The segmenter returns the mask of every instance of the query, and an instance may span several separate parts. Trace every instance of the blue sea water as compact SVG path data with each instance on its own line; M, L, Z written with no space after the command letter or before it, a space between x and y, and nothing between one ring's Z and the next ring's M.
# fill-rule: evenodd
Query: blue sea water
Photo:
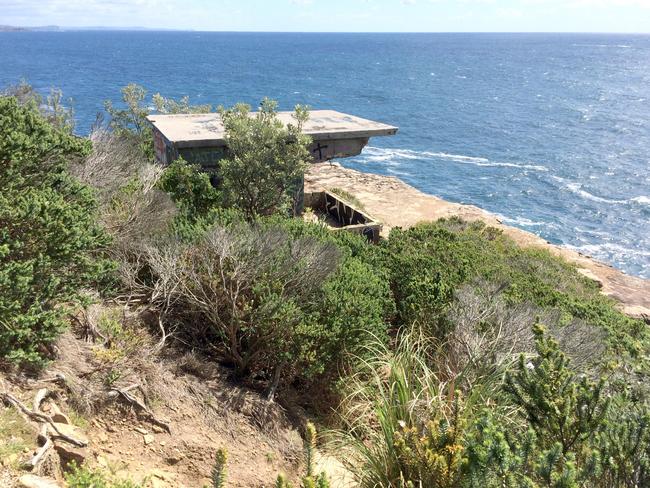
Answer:
M194 102L230 105L241 100L254 106L265 96L279 100L282 110L301 102L320 109L331 108L400 126L398 136L373 139L360 157L341 161L345 165L359 170L397 176L425 192L456 202L474 204L501 215L505 222L535 233L555 243L575 248L638 276L650 278L650 36L636 35L508 34L283 34L176 32L0 32L0 86L17 82L23 77L41 91L55 86L74 98L79 132L87 132L106 99L119 100L119 88L132 81L171 98L189 95Z

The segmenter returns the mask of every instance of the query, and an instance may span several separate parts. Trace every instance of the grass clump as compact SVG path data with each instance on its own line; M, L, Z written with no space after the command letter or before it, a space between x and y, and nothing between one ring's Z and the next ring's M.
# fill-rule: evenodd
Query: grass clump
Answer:
M343 189L336 187L332 188L328 188L330 192L340 197L348 202L358 209L363 211L365 208L361 201L353 194Z
M362 362L356 374L347 379L345 397L340 409L342 428L333 433L333 445L361 487L427 486L458 487L582 486L607 487L642 486L650 480L650 436L647 420L650 410L625 393L619 392L616 383L606 379L592 380L575 368L542 326L535 326L535 355L521 355L467 382L472 366L450 375L446 350L428 339L425 332L417 328L399 338L397 349L391 350L379 344L372 360Z
M65 474L65 478L68 488L143 488L144 485L139 484L127 479L122 479L117 477L108 470L104 470L99 468L92 468L84 464L80 466L72 463L70 470Z
M30 451L34 446L34 431L24 418L12 407L0 407L0 458L4 466L13 469L20 469L22 462L21 458L25 451Z

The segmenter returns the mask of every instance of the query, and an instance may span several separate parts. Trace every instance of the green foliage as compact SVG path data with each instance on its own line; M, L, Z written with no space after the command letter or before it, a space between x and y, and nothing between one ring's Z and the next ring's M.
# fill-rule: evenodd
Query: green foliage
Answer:
M364 210L365 208L361 202L356 196L349 192L343 189L336 187L332 188L329 188L329 191L342 198L355 207L360 210Z
M239 104L229 110L219 109L225 127L229 156L220 162L220 173L225 204L240 209L250 222L259 216L290 212L297 192L300 189L305 168L310 157L307 147L311 139L302 133L302 126L308 118L307 108L297 106L294 113L295 123L286 125L277 118L277 103L265 98L258 112L254 115L250 113L250 105Z
M69 105L65 106L63 102L63 95L61 90L52 88L45 98L24 80L22 80L18 85L11 86L2 92L0 96L7 97L12 97L16 99L20 105L30 107L40 112L43 117L51 124L55 127L71 133L75 127L74 112L72 108L73 100L69 99L65 102Z
M223 447L217 450L216 456L215 463L213 467L211 478L212 478L212 488L225 488L226 486L227 473L226 469L227 465L227 452Z
M194 106L189 104L189 96L177 101L163 97L158 93L153 95L152 100L147 100L147 92L145 88L132 82L121 89L122 107L117 107L110 101L104 101L104 108L111 118L109 125L116 135L129 141L138 146L148 159L153 160L154 156L152 129L146 118L151 112L150 107L153 103L156 112L166 114L191 113L202 113L211 111L211 105L200 105Z
M154 106L157 112L163 114L177 114L200 113L206 113L211 112L212 106L208 104L195 105L191 105L189 97L185 96L178 100L169 99L162 96L158 93L153 95L152 100Z
M122 96L123 108L116 108L111 101L105 101L104 106L106 111L111 118L109 124L111 128L119 137L127 139L140 148L147 158L152 159L154 154L153 145L152 129L146 118L150 112L146 98L147 92L145 88L136 84L132 83L121 89Z
M215 222L200 230L188 225L186 234L148 250L133 263L147 263L144 269L128 274L142 278L140 285L163 300L164 306L173 305L170 315L191 342L208 348L222 360L234 366L239 375L267 381L271 396L278 386L294 380L331 382L344 361L346 351L361 352L368 340L379 338L388 342L387 321L395 310L385 273L376 271L360 257L370 245L361 238L352 239L356 255L332 234L317 226L279 217L259 220L252 224L244 223L236 212L220 210L214 213Z
M305 453L305 477L313 477L314 475L315 469L314 465L315 461L316 439L316 429L313 423L307 422L305 429L304 449Z
M523 409L528 424L535 432L539 441L550 443L540 447L549 448L557 443L561 445L563 455L576 450L591 439L607 414L610 401L604 397L603 390L606 381L602 379L596 384L583 377L579 379L569 367L569 361L559 348L557 342L545 334L542 326L538 325L534 328L537 354L536 358L528 359L522 354L516 373L506 375L506 391L512 396L515 403Z
M0 98L0 186L3 190L0 196L0 356L19 363L38 363L44 358L44 348L56 338L64 326L64 304L77 298L80 287L97 283L110 268L110 263L100 258L99 253L109 241L96 221L97 205L92 191L71 177L68 171L69 162L87 155L90 149L89 141L72 136L66 129L57 128L44 119L32 105L21 106L14 97Z
M545 486L575 488L582 486L607 487L642 486L648 479L648 456L650 448L650 438L647 433L648 407L633 406L627 401L612 402L603 392L611 388L604 379L596 383L577 375L555 341L546 335L542 327L535 326L537 356L527 359L522 357L515 371L506 376L505 389L521 413L522 424L508 432L489 411L475 425L467 443L468 461L465 467L470 486Z
M336 272L323 284L320 299L316 305L318 319L322 332L318 338L321 359L318 363L322 373L325 368L334 368L342 362L345 352L363 356L365 347L370 342L377 340L388 343L388 321L394 313L394 303L391 296L388 280L382 274L357 257L350 257L341 264Z
M334 446L346 466L353 474L360 487L408 487L410 482L417 486L443 486L453 486L458 479L462 457L464 414L473 411L472 406L484 390L484 385L478 386L469 397L461 397L454 391L453 386L444 382L431 362L436 347L416 328L396 338L396 345L393 351L380 341L374 343L367 358L358 358L359 365L355 374L345 380L343 401L339 409L343 429L334 433Z
M104 470L91 468L85 464L78 466L73 462L69 471L65 474L65 478L68 488L142 488L142 485L133 482L129 480L121 479L116 479L116 477Z
M650 455L649 408L627 393L615 393L616 385L604 380L595 383L573 369L555 341L535 326L536 354L522 358L512 371L496 371L490 376L477 377L462 394L451 387L463 384L464 371L444 381L449 373L444 355L447 346L437 347L413 332L398 338L395 353L378 345L373 359L364 361L355 375L346 380L346 395L340 409L344 430L335 433L335 447L361 487L422 486L573 488L588 486L601 488L645 486L649 479Z
M409 229L393 229L388 240L381 244L381 256L390 273L391 285L397 305L399 326L418 322L426 326L430 334L443 339L453 327L446 313L457 289L463 284L481 280L502 287L504 295L510 304L529 303L545 309L559 310L567 323L573 319L580 319L607 332L611 351L616 362L626 361L638 368L646 367L643 357L648 353L649 338L647 329L642 321L629 318L616 309L613 302L600 294L596 285L576 271L575 267L545 250L521 247L501 232L480 222L467 223L455 218L429 223L423 223Z
M166 168L159 182L160 188L168 193L177 206L183 217L190 221L195 222L202 218L206 218L220 203L220 192L212 186L208 173L202 172L198 165L190 164L180 159L175 161Z
M160 299L173 304L176 317L180 317L189 339L203 345L209 344L212 351L234 366L240 375L271 379L270 395L282 380L291 380L297 373L306 374L306 367L318 360L314 350L317 343L314 336L321 328L315 327L308 307L316 301L321 284L337 267L339 253L333 245L309 239L289 239L285 232L277 228L263 229L243 222L226 227L215 225L198 241L185 244L172 244L169 248L153 249L147 254L151 276L160 284L175 283ZM158 290L159 285L153 284L151 290Z
M455 397L440 409L432 413L433 417L421 428L402 424L395 434L394 443L394 448L400 464L400 485L448 487L450 488L458 486L461 480L461 468L465 461L463 439L465 432L461 411L462 400L459 392L455 392Z

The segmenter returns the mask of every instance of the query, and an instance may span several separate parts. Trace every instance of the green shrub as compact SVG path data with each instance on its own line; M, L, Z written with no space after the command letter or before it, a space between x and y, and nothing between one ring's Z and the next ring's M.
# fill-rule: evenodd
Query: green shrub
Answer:
M650 479L650 438L648 424L650 410L636 401L614 393L613 385L604 379L594 382L574 371L556 341L548 337L540 326L535 326L536 355L528 358L522 356L515 370L508 373L504 387L517 409L518 421L506 429L487 408L482 419L476 422L467 438L465 474L468 486L532 486L556 486L575 488L582 486L608 487L644 486Z
M336 246L341 256L337 269L323 283L316 300L312 303L303 304L302 308L311 312L313 346L319 358L308 370L316 374L328 372L330 377L338 372L346 353L361 354L367 344L380 340L386 344L391 321L395 313L395 305L391 294L387 272L382 263L376 256L376 248L360 235L343 232L331 232L327 227L297 219L277 216L257 221L264 228L279 227L288 232L292 239L313 239Z
M302 126L309 116L305 107L297 106L294 114L295 124L286 125L277 118L277 102L265 99L256 114L250 115L250 105L239 104L229 110L219 109L225 128L225 137L228 148L228 157L219 163L219 171L222 181L223 195L225 204L240 209L250 222L259 216L283 213L295 212L295 199L301 186L305 169L310 157L307 147L311 139L302 133Z
M601 488L645 486L650 479L650 409L629 393L618 393L614 382L603 380L596 382L574 370L556 342L537 325L535 354L523 356L513 369L500 369L479 377L470 374L474 381L470 384L464 382L465 371L450 376L445 344L438 347L416 331L398 338L394 352L378 343L373 357L360 361L361 366L346 382L346 394L339 410L344 431L334 432L334 447L361 487L416 487L420 486L536 488L547 487L576 488L586 486ZM463 384L463 392L454 388Z
M44 357L45 348L56 338L66 324L62 318L66 304L78 297L79 288L98 282L110 268L110 263L100 258L100 252L109 241L97 222L97 205L92 191L71 177L68 172L69 161L85 156L90 150L90 143L50 124L42 117L33 105L22 106L12 97L0 98L0 260L0 355L16 363L39 363Z
M612 359L616 362L626 361L629 366L648 369L643 357L648 354L650 342L647 328L642 321L629 318L617 310L614 302L600 293L595 283L578 273L574 266L545 250L533 248L522 248L499 230L488 227L482 222L464 222L456 218L418 225L408 229L393 229L388 240L382 243L379 255L390 271L391 287L397 304L398 326L419 322L426 326L432 335L443 339L453 326L446 313L457 289L463 284L478 281L493 283L501 288L504 296L510 304L530 303L545 309L560 310L566 324L574 319L580 319L607 332Z
M223 360L233 365L240 375L253 376L270 381L272 393L281 381L289 381L319 359L314 356L315 334L320 334L321 327L314 323L309 308L316 300L323 282L337 267L339 254L335 246L308 238L290 239L281 228L263 228L239 222L228 227L215 225L199 241L183 244L176 242L166 246L150 247L144 254L148 269L146 273L138 273L146 280L139 284L163 304L173 304L171 315L181 322L188 339L198 344L206 345Z
M153 138L151 126L146 119L150 112L146 99L147 91L141 86L131 83L121 89L123 108L116 108L111 101L104 101L104 108L110 117L109 126L119 138L122 138L137 146L148 159L152 160L154 156L153 142Z
M220 448L217 452L214 466L211 474L212 488L226 488L227 472L227 452L224 448Z
M75 126L74 112L72 107L73 103L72 99L66 100L67 106L63 106L63 95L60 89L52 88L47 96L44 97L39 93L29 84L25 80L21 80L17 85L10 86L1 92L0 96L5 97L12 97L16 99L20 105L30 106L38 110L45 119L56 128L62 129L71 133Z
M358 367L354 374L344 380L344 395L339 410L342 429L333 433L333 447L360 487L366 488L383 487L458 486L464 457L465 426L471 423L472 414L483 404L483 397L489 390L485 383L476 385L472 391L460 397L453 386L457 378L444 379L445 371L439 371L434 360L438 348L416 327L397 336L395 346L391 349L378 340L370 347L366 356L357 358ZM496 375L492 382L498 382L500 375Z
M149 107L154 106L157 113L169 114L188 113L201 113L210 112L211 105L202 105L194 106L189 104L189 97L184 97L179 101L164 98L158 93L153 95L149 101L147 97L147 90L143 87L134 83L131 83L121 89L122 107L117 107L110 101L104 101L104 108L110 117L109 126L119 138L124 139L137 146L149 161L154 159L154 153L152 129L146 118L152 111Z
M80 466L73 463L69 472L65 474L65 479L68 488L142 488L142 485L133 482L129 480L121 479L116 479L116 477L104 470L98 468L94 469L85 464Z
M350 353L361 356L367 344L379 340L387 344L389 323L394 311L394 303L390 294L389 284L386 277L358 258L352 257L342 262L338 269L324 284L317 303L318 321L323 332L316 344L321 351L319 365L322 373L327 368L338 370L335 365L340 365L345 353Z
M180 158L168 166L163 173L159 183L160 188L169 194L181 213L188 219L197 219L205 217L220 204L220 192L212 186L208 173L202 172L198 165L189 164Z

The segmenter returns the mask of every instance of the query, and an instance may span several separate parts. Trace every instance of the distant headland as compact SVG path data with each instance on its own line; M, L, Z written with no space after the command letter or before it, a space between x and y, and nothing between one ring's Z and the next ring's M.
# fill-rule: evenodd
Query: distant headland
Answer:
M139 26L116 27L112 26L60 26L56 25L36 26L22 26L0 25L0 32L57 32L80 31L178 31L179 29L150 28Z

